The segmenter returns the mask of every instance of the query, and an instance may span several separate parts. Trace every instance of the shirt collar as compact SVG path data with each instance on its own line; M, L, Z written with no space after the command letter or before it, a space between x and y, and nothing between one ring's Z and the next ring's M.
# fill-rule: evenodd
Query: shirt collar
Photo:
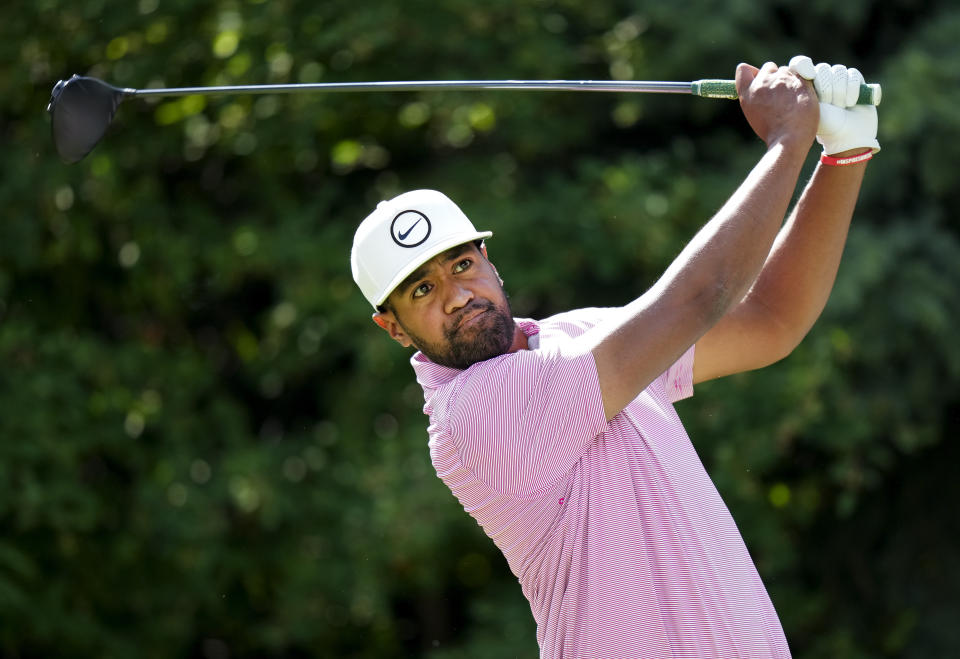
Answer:
M418 351L411 358L410 362L415 372L417 381L424 389L435 389L451 381L465 370L439 365L431 361L422 352ZM540 331L539 324L533 319L515 319L516 324L528 338L538 335Z

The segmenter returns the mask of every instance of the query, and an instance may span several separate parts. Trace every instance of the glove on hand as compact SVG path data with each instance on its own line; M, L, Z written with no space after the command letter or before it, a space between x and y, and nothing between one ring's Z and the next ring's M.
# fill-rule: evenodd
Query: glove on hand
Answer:
M825 154L832 155L856 148L870 148L874 154L881 149L876 137L878 124L876 107L872 105L857 105L860 86L865 80L857 69L837 65L831 66L823 62L814 66L810 57L799 55L791 59L788 69L802 78L812 80L820 102L820 118L816 139L823 147Z

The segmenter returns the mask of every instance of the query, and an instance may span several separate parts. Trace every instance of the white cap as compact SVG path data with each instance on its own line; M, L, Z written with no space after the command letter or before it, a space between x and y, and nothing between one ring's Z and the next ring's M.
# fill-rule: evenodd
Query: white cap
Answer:
M365 218L356 231L351 252L351 265L353 278L366 298L375 308L382 304L397 286L422 264L451 247L492 236L492 232L478 232L470 221L457 205L442 193L432 190L417 190L404 193L390 200L380 202L375 210Z

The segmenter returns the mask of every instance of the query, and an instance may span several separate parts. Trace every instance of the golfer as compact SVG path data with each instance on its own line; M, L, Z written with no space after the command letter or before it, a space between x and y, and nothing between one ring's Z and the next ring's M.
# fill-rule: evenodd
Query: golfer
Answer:
M431 458L438 475L502 551L532 608L542 658L790 657L782 627L738 529L688 438L672 403L691 395L695 383L768 365L788 355L818 318L832 287L867 160L878 150L876 108L854 104L862 77L856 69L813 63L799 55L787 67L738 65L735 78L745 119L768 148L745 180L650 289L622 308L582 308L539 321L513 318L502 284L483 241L492 233L478 231L455 204L440 192L419 189L383 202L358 226L351 256L354 279L376 311L372 319L399 344L417 349L411 360L425 397ZM821 160L786 223L781 226L814 136L824 146Z

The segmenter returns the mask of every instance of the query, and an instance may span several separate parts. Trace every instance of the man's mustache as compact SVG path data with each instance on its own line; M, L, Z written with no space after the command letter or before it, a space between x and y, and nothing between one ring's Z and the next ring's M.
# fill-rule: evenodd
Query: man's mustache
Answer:
M488 300L486 301L473 301L468 306L461 310L451 327L447 332L448 335L452 335L459 331L465 317L473 313L478 310L487 311L496 311L496 306Z

